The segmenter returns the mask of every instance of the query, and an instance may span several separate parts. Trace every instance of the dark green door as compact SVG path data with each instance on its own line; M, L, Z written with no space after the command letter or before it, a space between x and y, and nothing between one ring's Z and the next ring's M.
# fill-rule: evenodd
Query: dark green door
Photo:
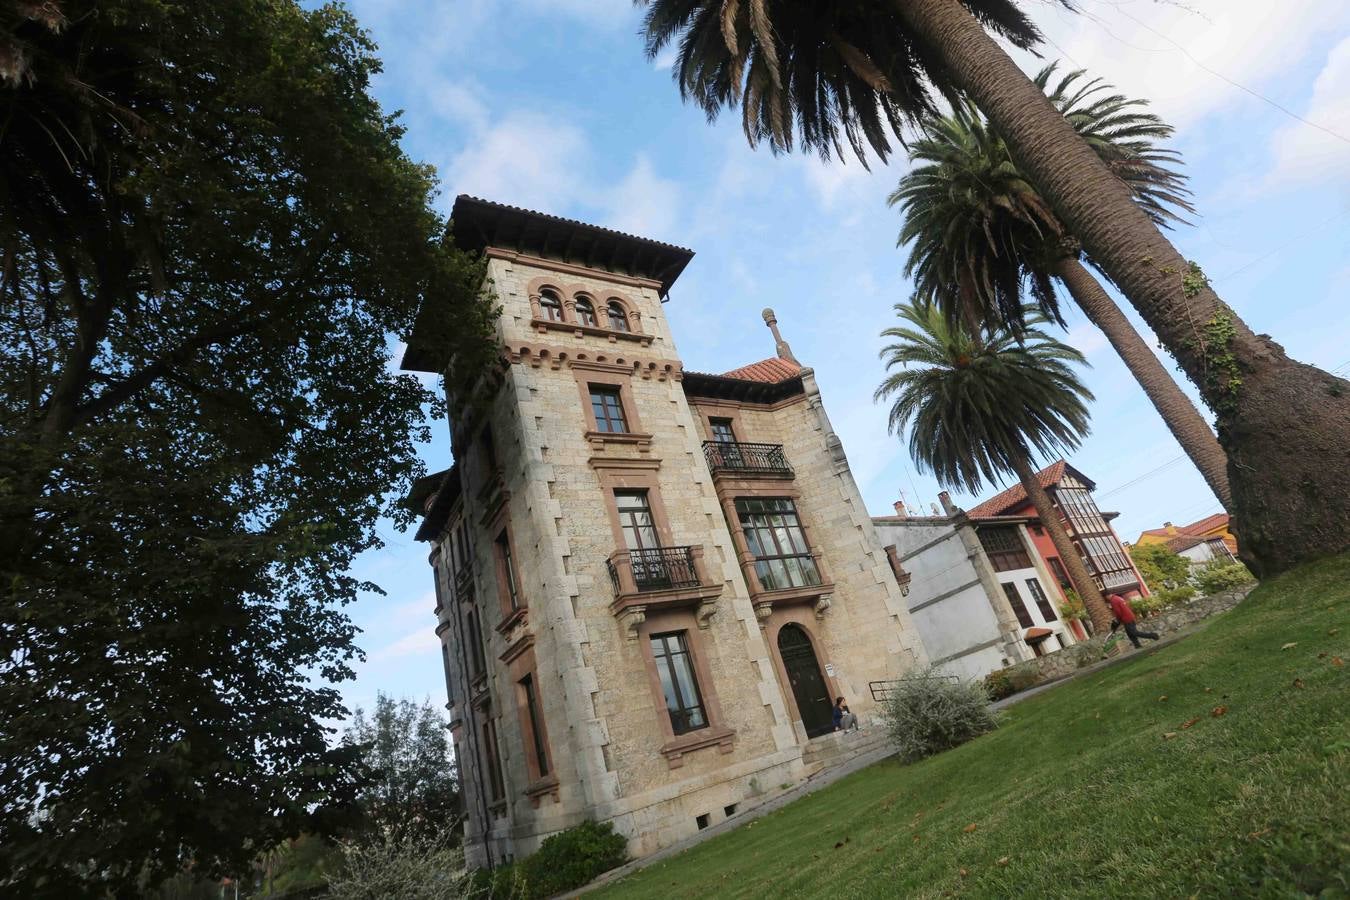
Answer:
M808 739L833 731L832 712L832 703L812 645L806 633L797 625L788 624L781 629L778 636L778 647Z

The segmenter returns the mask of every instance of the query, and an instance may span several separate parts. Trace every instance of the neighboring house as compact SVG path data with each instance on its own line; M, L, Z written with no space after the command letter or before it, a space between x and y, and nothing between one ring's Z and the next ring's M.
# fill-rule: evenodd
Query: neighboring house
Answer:
M1148 589L1110 523L1119 513L1100 511L1091 495L1095 483L1061 459L1037 473L1038 480L1046 490L1072 541L1100 589L1106 593L1118 593L1127 598L1149 594ZM1062 587L1069 587L1067 573L1050 536L1041 525L1035 510L1023 487L1017 484L970 509L967 514L978 525L996 524L1010 517L1025 518L1036 551Z
M1189 549L1197 544L1182 542L1179 538L1221 539L1226 546L1228 558L1236 559L1237 547L1237 540L1231 529L1231 523L1228 513L1218 513L1184 526L1177 526L1170 522L1166 522L1163 527L1143 531L1136 542L1139 546L1154 543L1167 543L1174 552L1183 552L1171 544L1175 541L1179 547L1182 543Z
M452 733L464 787L466 852L471 865L496 863L532 852L546 836L587 819L613 822L635 856L647 855L755 804L771 790L807 779L829 738L832 697L843 695L866 723L875 711L869 683L895 679L927 661L923 646L832 427L811 369L797 362L767 309L777 355L718 375L684 371L662 305L692 253L678 247L536 212L460 196L451 212L455 243L487 258L487 280L502 313L496 327L503 354L486 403L471 408L450 396L453 467L420 480L407 502L423 518L416 538L430 542ZM447 361L427 333L412 334L402 368L439 374Z
M907 594L909 612L931 661L951 674L976 680L1001 667L1067 647L1086 635L1080 625L1063 621L1057 604L1062 597L1051 572L1035 550L1027 517L1007 516L976 522L952 504L945 491L940 497L946 515L910 516L899 502L894 516L874 517L872 521L891 558L897 577Z
M1192 566L1205 565L1211 562L1231 563L1237 561L1222 537L1215 537L1181 535L1167 539L1165 544L1168 549L1188 560Z

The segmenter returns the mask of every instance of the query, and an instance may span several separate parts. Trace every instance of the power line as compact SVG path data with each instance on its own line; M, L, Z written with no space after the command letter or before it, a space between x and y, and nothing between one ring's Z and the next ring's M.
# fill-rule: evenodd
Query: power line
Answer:
M1098 495L1099 499L1110 496L1158 474L1186 459L1185 453L1169 460L1155 468L1146 472L1127 482Z
M1350 146L1350 138L1299 115L1281 104L1211 68L1192 55L1187 48L1166 34L1155 29L1122 9L1120 4L1104 0L1120 14L1152 33L1165 40L1202 70L1280 111L1291 118L1320 131ZM1120 41L1115 35L1110 35Z
M1226 280L1265 260L1286 250L1293 246L1302 242L1304 238L1324 229L1329 225L1350 214L1350 209L1346 209L1326 220L1300 233L1295 237L1268 251L1252 259L1235 269L1217 277L1217 280Z

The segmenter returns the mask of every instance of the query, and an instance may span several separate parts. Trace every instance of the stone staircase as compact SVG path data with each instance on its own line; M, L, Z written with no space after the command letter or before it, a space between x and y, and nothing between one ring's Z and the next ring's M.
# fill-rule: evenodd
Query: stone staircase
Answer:
M807 770L809 778L867 754L880 753L888 748L888 738L881 725L873 724L851 732L833 732L810 740L804 749L802 761Z

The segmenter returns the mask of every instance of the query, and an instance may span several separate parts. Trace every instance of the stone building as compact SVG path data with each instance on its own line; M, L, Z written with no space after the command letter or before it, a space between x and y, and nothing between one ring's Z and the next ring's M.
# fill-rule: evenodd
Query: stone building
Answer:
M544 837L585 820L612 821L638 857L670 844L801 781L824 763L820 748L849 750L831 727L831 698L843 695L865 724L874 712L870 684L896 679L926 658L900 590L831 425L812 371L796 361L767 309L776 355L719 375L684 372L662 305L691 251L566 219L460 196L451 217L458 246L484 252L490 288L500 306L501 377L487 406L452 414L453 467L421 480L408 500L423 517L417 538L430 542L452 729L466 800L466 845L471 863L489 865L533 851ZM444 354L414 333L403 361L404 369L439 372Z

